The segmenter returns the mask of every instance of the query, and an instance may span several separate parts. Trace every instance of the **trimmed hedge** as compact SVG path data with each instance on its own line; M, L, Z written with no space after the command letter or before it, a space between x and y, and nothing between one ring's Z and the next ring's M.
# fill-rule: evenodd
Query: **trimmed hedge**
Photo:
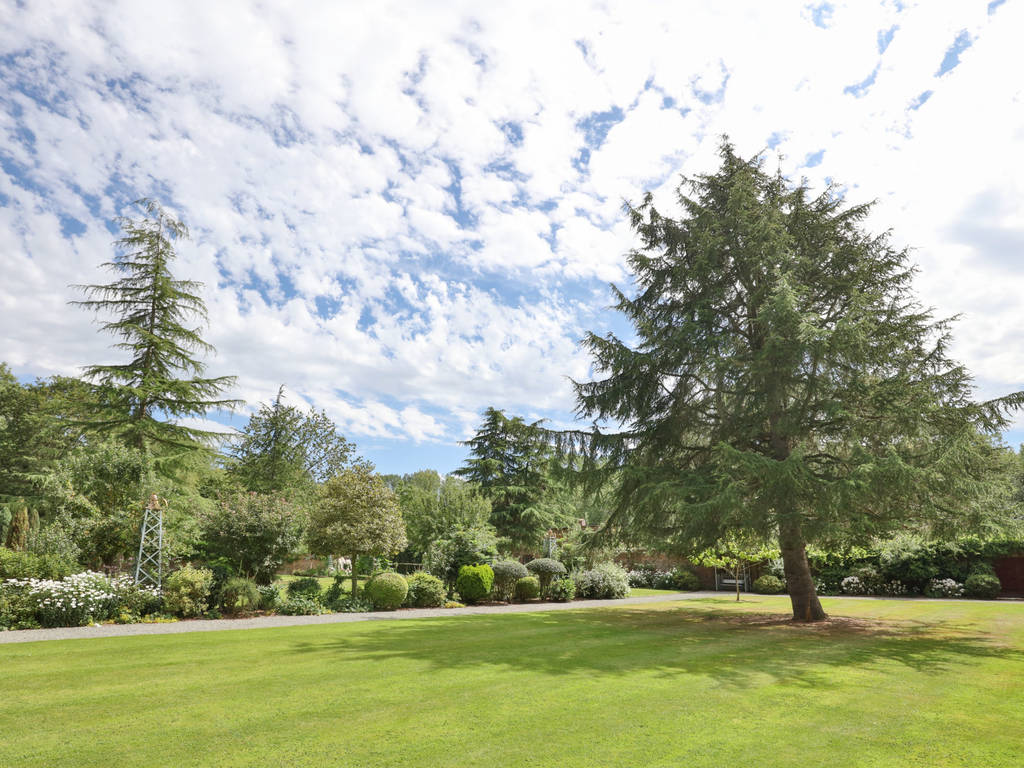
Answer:
M764 574L753 582L752 588L755 593L762 594L779 594L785 590L785 586L782 580L770 574Z
M408 590L404 605L417 608L424 608L443 607L446 600L446 592L443 582L436 577L426 572L421 571L412 574L407 578Z
M565 566L560 562L551 558L541 558L533 560L526 564L527 570L538 578L542 597L547 595L548 587L554 577L563 575L567 572Z
M981 599L995 599L999 594L1001 590L1001 584L999 580L996 576L983 573L975 573L967 577L964 583L964 591L966 596L970 598Z
M492 564L494 575L493 594L496 599L508 602L512 600L516 583L519 579L527 577L529 573L527 569L522 563L515 561L497 561Z
M540 594L540 583L537 577L530 576L519 579L516 583L514 590L515 599L519 601L525 601L537 598Z
M482 600L490 594L494 580L494 572L490 565L483 564L474 566L466 565L461 567L456 582L456 589L464 603L473 604Z
M373 577L367 584L364 591L365 595L372 603L376 610L394 610L401 606L408 593L408 583L399 573L386 572Z

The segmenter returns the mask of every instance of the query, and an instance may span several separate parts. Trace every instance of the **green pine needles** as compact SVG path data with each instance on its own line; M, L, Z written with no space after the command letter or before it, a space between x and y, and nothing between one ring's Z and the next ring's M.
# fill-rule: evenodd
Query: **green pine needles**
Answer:
M157 461L180 453L205 448L217 434L177 423L175 419L202 416L210 409L234 407L239 401L222 398L220 394L234 383L234 377L203 378L204 366L194 355L215 352L191 323L207 321L206 305L198 294L200 282L174 279L169 267L175 256L173 241L189 237L185 224L168 216L156 200L142 199L135 202L147 215L142 219L120 218L116 220L125 235L115 242L121 253L103 266L120 276L109 284L73 286L84 291L88 299L71 303L99 314L113 315L114 319L102 323L102 329L120 339L113 347L127 352L131 360L121 364L93 365L84 368L84 376L96 383L100 401L86 425L93 431L114 435L128 445L147 452Z
M593 488L613 479L615 505L607 531L664 548L695 552L731 531L780 541L795 620L824 619L807 563L805 544L858 541L908 526L930 531L976 525L999 504L999 466L1006 452L995 439L1012 410L1024 405L1024 392L983 403L974 402L972 380L964 367L949 358L950 320L937 320L915 300L907 251L894 249L887 236L863 231L870 205L845 206L831 188L818 196L762 169L761 159L743 160L725 140L718 172L682 182L679 194L682 216L675 220L658 212L649 193L640 205L626 208L641 245L628 256L637 292L631 296L616 289L617 305L634 327L635 341L589 333L583 343L593 356L596 380L575 384L579 417L620 428L582 430L559 435L561 450L585 457L586 478Z

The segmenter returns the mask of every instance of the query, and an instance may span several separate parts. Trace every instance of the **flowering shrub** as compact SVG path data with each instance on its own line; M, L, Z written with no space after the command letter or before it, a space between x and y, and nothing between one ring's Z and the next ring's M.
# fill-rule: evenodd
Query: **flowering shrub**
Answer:
M841 591L843 594L856 595L864 595L868 594L868 589L858 576L848 576L841 581Z
M81 626L118 617L122 613L139 616L159 610L160 595L154 588L138 587L127 574L110 578L96 572L83 572L58 580L30 579L10 579L0 585L7 607L5 621L17 626L30 626L35 623L43 627Z
M652 577L656 572L645 569L639 569L635 570L628 570L627 576L630 588L650 588L652 583Z
M880 584L876 591L878 595L894 597L909 595L910 591L909 588L899 580L893 580L888 582Z
M959 598L964 596L964 585L950 578L932 578L928 583L925 589L925 596L933 598Z
M619 599L628 596L630 589L627 573L619 566L613 563L602 563L589 570L576 572L572 576L575 583L575 596L586 599Z

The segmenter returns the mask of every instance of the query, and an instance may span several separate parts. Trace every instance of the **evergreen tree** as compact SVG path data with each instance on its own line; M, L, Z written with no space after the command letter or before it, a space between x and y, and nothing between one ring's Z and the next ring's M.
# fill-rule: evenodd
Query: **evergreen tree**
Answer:
M252 415L233 448L234 463L230 472L239 479L247 490L263 493L303 490L311 491L315 485L337 474L350 463L356 446L338 433L335 425L325 413L311 408L305 412L284 402L284 389L282 385L272 405L261 404L258 412Z
M553 477L553 453L541 422L527 423L520 417L508 417L500 410L489 408L484 412L484 420L474 437L462 444L470 448L471 456L461 468L452 473L477 485L483 495L492 502L490 522L516 554L537 553L548 528L564 528L573 521L572 510L559 503L556 484Z
M28 510L26 506L20 504L15 507L7 532L6 545L9 549L19 551L23 550L27 547L30 526Z
M818 196L763 171L760 159L743 160L723 141L720 170L682 183L678 197L684 213L678 220L660 215L648 193L641 205L626 208L642 245L628 256L637 291L632 297L615 289L618 307L635 327L636 342L590 333L583 342L594 358L598 380L575 384L580 417L616 427L564 433L561 448L587 456L587 480L596 487L613 475L618 481L609 529L664 547L694 553L730 532L779 541L795 620L824 619L808 566L806 543L861 542L905 525L957 529L975 525L984 512L977 503L999 472L1001 450L992 437L1007 425L1008 412L1024 403L1024 393L975 404L969 372L947 356L951 326L919 306L911 292L913 269L885 235L871 235L861 228L870 206L846 206L830 189Z
M198 294L200 282L174 279L169 267L175 256L173 241L189 236L184 224L169 217L155 200L143 199L136 202L147 214L143 219L118 218L123 234L116 244L123 252L103 266L121 277L110 284L77 286L90 298L72 303L95 312L113 314L116 319L103 323L101 327L121 340L113 346L129 353L131 360L122 364L92 365L85 368L85 377L97 383L104 400L86 425L92 430L116 436L130 446L142 450L159 460L181 453L203 449L218 434L175 423L172 419L204 416L209 409L234 407L238 401L221 398L220 394L234 383L234 377L202 378L205 366L193 356L198 352L212 353L214 348L200 337L200 328L186 325L190 320L207 320L205 304Z

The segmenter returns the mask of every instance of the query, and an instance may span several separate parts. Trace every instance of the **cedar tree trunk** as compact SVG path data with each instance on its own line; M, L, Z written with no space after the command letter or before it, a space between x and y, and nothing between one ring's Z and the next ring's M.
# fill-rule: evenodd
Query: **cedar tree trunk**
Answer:
M794 622L811 622L824 620L828 617L823 610L817 596L806 553L806 544L798 520L786 520L780 524L780 544L788 593L791 598Z

